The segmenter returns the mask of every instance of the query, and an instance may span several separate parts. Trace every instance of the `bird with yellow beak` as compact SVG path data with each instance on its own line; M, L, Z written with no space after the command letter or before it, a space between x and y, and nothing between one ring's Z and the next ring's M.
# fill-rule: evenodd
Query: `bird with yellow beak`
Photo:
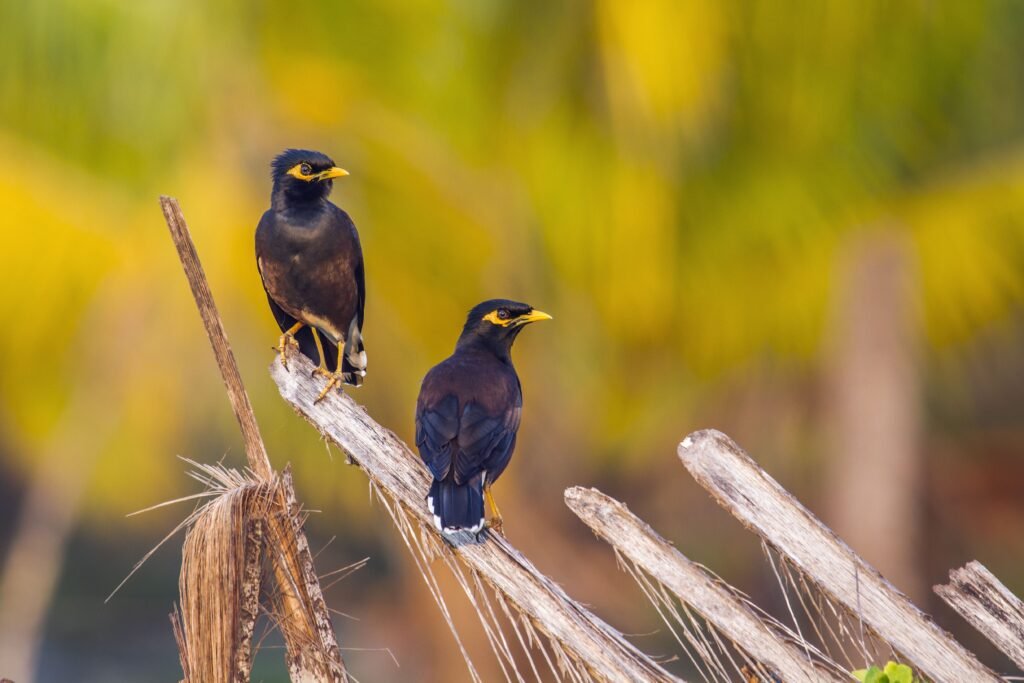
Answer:
M477 534L485 527L485 498L491 510L491 528L502 532L502 519L490 489L509 465L515 446L522 408L522 393L519 379L511 361L511 348L517 336L528 323L552 319L549 315L527 304L503 299L484 301L470 311L453 354L430 370L422 382L416 409L416 442L421 456L434 478L427 497L427 506L438 529L447 535L464 529Z
M256 231L256 252L258 269L274 316L282 332L278 345L281 362L286 366L290 347L294 346L318 365L317 371L328 380L317 400L323 399L332 388L346 384L359 386L366 374L367 360L362 337L365 302L365 279L363 257L359 237L353 222L347 213L328 200L335 179L349 175L323 153L290 148L275 158L271 165L273 183L270 208L263 214Z

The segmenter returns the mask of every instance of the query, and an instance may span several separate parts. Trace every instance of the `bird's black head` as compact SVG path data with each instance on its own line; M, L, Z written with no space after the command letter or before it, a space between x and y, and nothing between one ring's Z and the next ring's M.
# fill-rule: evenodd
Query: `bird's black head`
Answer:
M332 189L333 179L348 175L347 171L337 167L331 159L322 153L310 150L288 149L276 157L271 164L273 183L272 202L284 201L291 204L314 203L326 197Z
M513 341L526 324L538 321L551 319L551 316L524 303L503 299L493 299L478 304L469 313L461 335L458 341L457 348L474 345L488 348L502 358L508 358Z

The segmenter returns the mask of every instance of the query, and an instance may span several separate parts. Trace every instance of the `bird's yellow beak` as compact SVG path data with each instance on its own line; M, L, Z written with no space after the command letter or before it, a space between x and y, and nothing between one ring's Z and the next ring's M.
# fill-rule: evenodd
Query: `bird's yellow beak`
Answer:
M523 324L552 319L552 316L542 311L537 310L533 310L529 313L518 317L517 322Z
M321 181L341 177L349 175L349 172L339 167L333 167L316 175L314 180Z

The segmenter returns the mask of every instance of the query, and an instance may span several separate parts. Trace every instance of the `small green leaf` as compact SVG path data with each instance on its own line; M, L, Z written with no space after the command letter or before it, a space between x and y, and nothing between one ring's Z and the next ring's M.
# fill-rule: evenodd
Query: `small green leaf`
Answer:
M852 672L853 676L863 683L889 683L888 678L882 670L874 666L872 666L866 669L859 670Z
M890 661L885 666L884 672L888 678L890 683L913 683L913 672L910 666Z

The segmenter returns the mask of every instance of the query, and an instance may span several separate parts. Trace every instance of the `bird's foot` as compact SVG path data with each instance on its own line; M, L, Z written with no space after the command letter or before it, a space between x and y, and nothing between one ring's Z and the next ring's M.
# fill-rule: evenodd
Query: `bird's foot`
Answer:
M323 400L332 389L336 388L340 391L343 391L343 384L351 382L351 373L340 372L333 372L319 367L314 369L311 376L319 375L327 379L327 383L321 391L314 403L315 404Z
M500 516L496 516L486 521L486 528L504 537L505 536L503 528L503 521Z
M282 366L287 370L287 358L289 347L299 348L298 342L292 334L286 332L279 337L279 343L277 347Z

